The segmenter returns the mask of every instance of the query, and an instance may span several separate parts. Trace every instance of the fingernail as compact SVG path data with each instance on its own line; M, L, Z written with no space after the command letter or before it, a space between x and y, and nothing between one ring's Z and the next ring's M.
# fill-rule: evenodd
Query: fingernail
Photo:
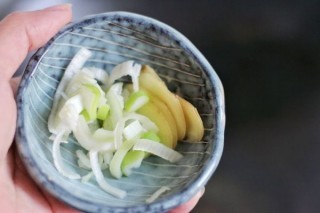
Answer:
M73 6L72 5L71 3L64 3L66 4L61 4L49 7L44 9L44 10L49 11L59 11L69 9Z

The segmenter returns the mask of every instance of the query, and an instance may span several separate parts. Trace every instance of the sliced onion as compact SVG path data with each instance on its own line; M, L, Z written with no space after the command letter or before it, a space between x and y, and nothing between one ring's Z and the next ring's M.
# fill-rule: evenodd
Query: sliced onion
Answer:
M81 178L79 174L75 173L71 172L73 171L68 171L64 166L62 160L60 149L61 140L64 134L64 132L59 132L61 133L58 133L54 141L53 142L53 148L52 152L53 156L54 164L57 170L64 176L70 179L79 179Z
M89 73L93 75L93 78L97 79L99 81L104 84L107 84L108 80L109 77L107 72L105 70L95 67L87 67L82 69L83 71Z
M151 121L148 117L135 113L128 113L118 121L114 131L114 145L117 150L122 144L123 136L122 134L125 126L125 123L129 120L136 120L140 121L142 125L147 131L152 130L150 131L158 132L158 128L155 123Z
M133 112L137 110L147 103L149 101L149 97L146 92L142 91L138 91L131 94L126 101L125 106L125 110L128 112Z
M138 77L139 77L141 69L141 65L139 64L135 64L134 61L126 61L116 66L112 71L110 76L108 80L108 83L109 87L118 79L124 76L128 76L127 75L131 76L133 85L134 91L138 91L139 89Z
M97 128L95 132L94 130L93 137L94 139L101 142L113 142L113 140L114 136L113 131L107 130L102 128L98 128L98 130Z
M110 171L113 177L120 179L122 175L121 166L122 162L127 153L133 146L135 142L136 141L125 141L122 145L115 153L110 163Z
M130 140L138 137L146 131L142 126L138 120L135 120L126 126L123 131L123 134L126 139L126 140Z
M182 158L183 156L178 152L160 143L152 141L153 140L143 139L138 139L137 138L136 143L133 147L133 150L138 150L148 152L169 161L170 162L176 162Z
M109 165L112 159L113 155L113 151L105 151L103 152L99 152L99 161L101 158L101 162L100 166L101 170L103 170L109 168Z
M146 203L151 203L155 200L162 194L167 191L171 189L170 188L166 186L163 186L161 187L155 192L147 199L146 198Z
M64 102L65 101L61 99L61 95L65 90L71 79L77 71L81 70L80 69L92 54L90 51L84 48L81 48L76 54L73 58L65 71L65 72L57 88L54 98L53 104L50 115L49 114L48 124L48 128L51 133L53 133L57 134L59 130L56 129L61 121L57 115L58 111L61 107L61 106Z
M95 151L90 151L89 154L90 159L91 163L91 167L97 181L100 187L105 191L110 194L114 196L122 199L123 198L126 196L126 191L124 191L118 188L112 186L105 181L103 174L99 166L98 157L98 153Z
M94 139L90 130L87 123L86 124L85 118L81 115L80 114L76 127L73 131L74 136L82 147L89 151L91 150L100 151L114 150L114 144L109 142L104 142L98 141Z
M101 94L98 88L94 85L84 85L80 88L79 92L83 100L84 109L86 110L87 116L88 121L93 121L96 119L97 115L97 109L99 105Z
M75 128L75 126L77 123L79 115L79 113L83 110L82 99L80 95L75 95L67 100L59 112L58 115L61 121L61 122L66 128L70 129L70 130Z
M113 85L112 85L106 95L107 100L110 107L110 116L112 127L114 129L117 123L122 117L123 116L124 100L122 96L121 95L122 87L122 83L117 83Z
M91 169L91 166L89 158L83 151L84 150L78 150L77 149L76 154L78 158L78 164L79 166L84 168L87 169Z
M78 93L78 91L82 86L87 84L92 85L97 83L92 74L80 70L80 71L73 76L66 88L64 92L66 97L71 96L76 93Z
M134 168L138 168L140 167L143 160L145 156L145 152L141 151L131 150L125 156L121 164L121 170L122 172L125 176L129 176Z

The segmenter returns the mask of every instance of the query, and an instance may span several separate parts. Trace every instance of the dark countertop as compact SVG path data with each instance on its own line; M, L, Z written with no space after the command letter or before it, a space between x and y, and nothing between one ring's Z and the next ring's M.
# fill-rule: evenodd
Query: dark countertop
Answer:
M76 18L86 14L103 12L113 10L122 10L140 13L156 18L172 26L187 36L200 50L216 70L222 81L225 89L227 122L224 153L218 169L207 185L205 194L193 212L216 212L221 213L246 212L279 212L284 213L319 212L320 206L319 198L320 192L320 154L320 87L320 2L315 0L301 1L264 1L260 0L242 1L231 0L225 1L195 1L190 0L180 1L112 1L98 1L82 1L72 1ZM34 3L19 1L8 3L1 14L21 8L32 9L62 1L33 1Z

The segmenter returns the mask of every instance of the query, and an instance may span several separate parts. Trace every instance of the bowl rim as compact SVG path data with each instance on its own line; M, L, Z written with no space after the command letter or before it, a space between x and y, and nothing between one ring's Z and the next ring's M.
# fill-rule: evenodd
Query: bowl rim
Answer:
M172 27L153 18L131 12L119 11L89 15L84 17L78 21L68 24L62 29L51 39L43 47L39 48L29 61L21 80L18 90L16 99L18 112L16 134L15 136L19 154L33 180L39 185L52 195L62 201L78 209L86 211L119 212L144 212L157 210L158 211L166 211L178 206L186 202L194 196L201 187L204 187L217 168L221 158L224 146L225 116L225 109L224 92L222 84L217 74L207 60L197 48L182 34ZM178 193L170 195L165 198L158 198L155 202L148 204L142 204L124 207L111 206L107 205L98 205L75 197L60 186L48 178L39 168L35 166L35 160L31 156L24 127L24 117L22 107L24 104L24 92L29 83L28 79L33 76L39 61L56 39L74 28L84 25L90 24L94 22L106 19L108 17L126 18L128 20L133 20L134 24L138 22L145 22L161 30L164 30L168 37L172 38L179 42L180 47L190 55L200 66L209 78L212 88L215 93L215 133L212 139L214 144L213 151L205 164L193 182L187 185Z

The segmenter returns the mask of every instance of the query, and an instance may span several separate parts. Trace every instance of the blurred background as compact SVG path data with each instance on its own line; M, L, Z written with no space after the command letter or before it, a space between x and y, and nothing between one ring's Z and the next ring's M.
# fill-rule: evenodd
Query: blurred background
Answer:
M226 98L227 125L225 135L225 149L219 167L207 185L205 194L193 212L227 213L240 212L271 212L292 213L319 212L320 206L320 154L320 82L320 1L314 0L299 1L295 0L270 1L258 0L218 0L150 1L146 0L100 1L96 0L52 1L1 0L0 7L1 18L13 10L33 10L59 3L70 2L73 6L75 20L85 15L117 10L135 12L155 18L170 25L180 31L193 42L213 66L223 82Z

